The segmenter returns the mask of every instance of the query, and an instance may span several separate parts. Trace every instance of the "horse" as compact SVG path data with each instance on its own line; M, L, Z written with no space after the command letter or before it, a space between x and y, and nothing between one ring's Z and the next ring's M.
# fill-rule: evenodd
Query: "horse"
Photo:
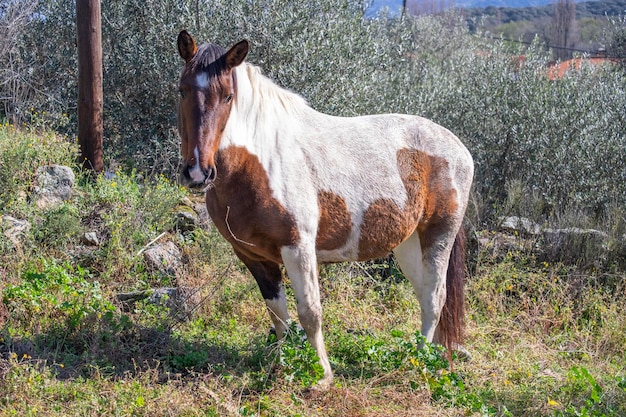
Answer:
M473 161L469 152L457 137L444 127L422 117L397 114L339 117L321 113L310 107L302 96L280 87L264 75L259 67L245 61L251 44L244 39L228 49L207 42L199 46L189 33L183 29L177 37L177 49L184 62L179 82L178 124L182 161L179 180L187 189L205 191L207 210L215 226L256 280L278 338L283 338L290 320L280 264L284 266L296 299L298 319L324 370L324 377L315 385L323 389L332 385L333 376L322 333L322 312L318 274L318 264L381 258L393 252L401 271L411 282L421 309L421 332L427 342L440 343L451 349L461 345L464 325L464 299L463 222L473 178Z

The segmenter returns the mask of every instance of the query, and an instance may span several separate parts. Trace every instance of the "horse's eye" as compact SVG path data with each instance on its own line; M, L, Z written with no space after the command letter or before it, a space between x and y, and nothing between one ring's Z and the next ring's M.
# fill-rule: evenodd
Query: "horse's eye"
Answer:
M186 94L185 90L181 89L179 89L179 93L181 97L182 98L184 99L186 95Z
M227 103L231 102L231 101L233 98L233 94L229 94L229 95L225 97L224 102Z

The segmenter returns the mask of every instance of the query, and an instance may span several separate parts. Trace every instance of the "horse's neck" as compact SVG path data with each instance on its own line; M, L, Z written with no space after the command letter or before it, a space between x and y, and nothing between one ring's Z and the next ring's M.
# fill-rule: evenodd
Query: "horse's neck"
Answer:
M229 119L221 147L236 146L245 147L255 153L262 152L272 152L278 141L297 141L299 135L306 127L309 120L316 115L321 115L309 107L303 98L278 86L261 74L259 68L247 63L236 68L237 84L237 97Z

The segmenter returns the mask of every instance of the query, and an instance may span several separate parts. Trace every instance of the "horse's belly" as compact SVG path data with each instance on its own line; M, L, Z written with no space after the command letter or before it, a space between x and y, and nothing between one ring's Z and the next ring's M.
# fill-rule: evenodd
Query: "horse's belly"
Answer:
M352 251L348 250L347 251L335 250L331 251L324 250L320 251L317 251L317 259L319 263L334 263L341 262L352 261L356 260L356 257Z
M377 258L385 257L396 247L410 236L417 228L417 216L407 212L401 211L391 202L377 201L365 213L359 224L353 227L343 245L330 249L325 249L318 244L317 251L318 261L324 263L351 261L359 261Z

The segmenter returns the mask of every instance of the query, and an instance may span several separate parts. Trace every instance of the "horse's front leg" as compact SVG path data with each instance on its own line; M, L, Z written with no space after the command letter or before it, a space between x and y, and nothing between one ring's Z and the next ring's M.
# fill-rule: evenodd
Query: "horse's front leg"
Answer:
M333 380L333 376L326 350L322 333L322 310L320 296L318 274L318 268L314 245L300 245L296 247L283 247L281 253L297 302L297 309L299 320L306 333L308 341L316 351L324 371L324 378L316 385L323 389L330 387Z
M235 249L236 254L250 271L257 282L275 329L277 338L280 339L283 337L288 325L289 317L280 267L277 263L269 261L253 261Z

